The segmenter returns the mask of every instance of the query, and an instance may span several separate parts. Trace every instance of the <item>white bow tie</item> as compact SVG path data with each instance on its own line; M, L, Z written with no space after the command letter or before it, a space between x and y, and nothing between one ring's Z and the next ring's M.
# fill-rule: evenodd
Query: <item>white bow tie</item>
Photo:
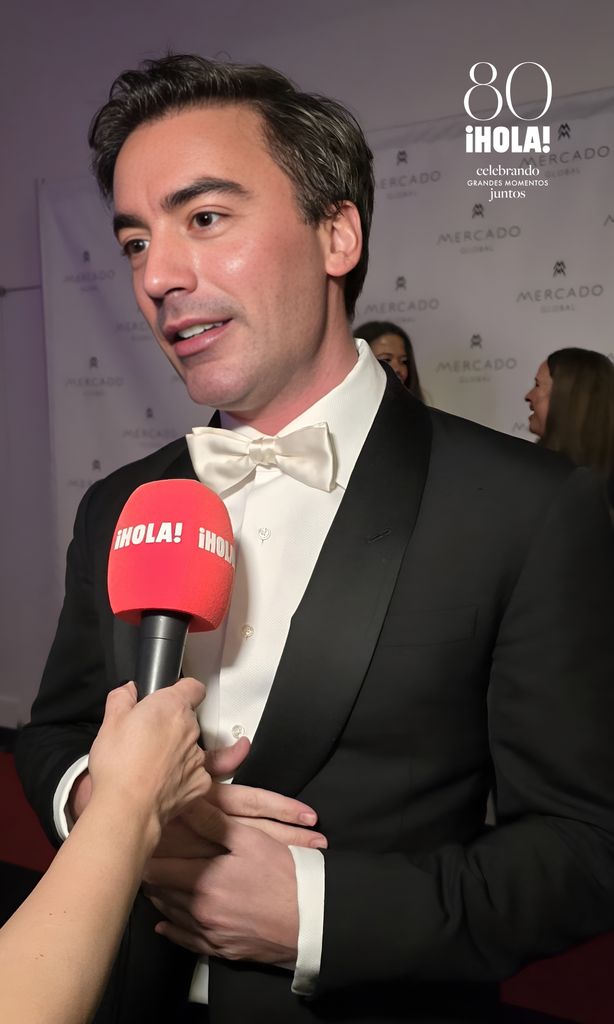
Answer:
M194 469L199 479L218 494L232 487L250 475L258 465L278 467L282 472L312 487L330 492L335 485L335 460L332 440L326 423L318 423L280 437L263 436L253 439L229 430L207 427L196 427L186 438Z

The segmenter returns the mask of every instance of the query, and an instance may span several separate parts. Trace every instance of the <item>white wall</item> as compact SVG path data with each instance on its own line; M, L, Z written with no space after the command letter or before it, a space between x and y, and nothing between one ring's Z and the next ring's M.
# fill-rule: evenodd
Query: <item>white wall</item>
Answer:
M166 49L272 64L286 72L304 87L335 96L352 107L368 130L460 113L470 64L485 59L506 70L520 61L538 60L551 71L556 96L614 85L614 5L608 0L518 0L505 6L500 0L308 0L298 3L288 0L180 0L155 6L152 0L108 0L104 2L21 0L4 11L0 44L0 194L2 198L2 244L0 248L0 287L10 290L0 301L0 470L4 484L0 513L0 555L3 561L0 600L0 725L12 725L27 717L57 614L58 597L53 588L53 558L47 521L52 482L46 421L45 361L42 330L35 180L80 175L87 167L86 129L93 112L103 102L112 79L118 72ZM516 102L533 99L530 80L517 83Z

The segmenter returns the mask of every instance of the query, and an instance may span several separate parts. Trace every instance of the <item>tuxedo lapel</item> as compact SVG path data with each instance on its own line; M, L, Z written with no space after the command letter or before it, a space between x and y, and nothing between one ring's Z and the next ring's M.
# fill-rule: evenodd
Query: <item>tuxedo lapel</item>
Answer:
M303 598L293 620L274 682L248 757L235 776L236 782L297 794L323 764L345 724L369 666L401 564L418 512L428 467L431 427L427 410L394 382L389 384Z

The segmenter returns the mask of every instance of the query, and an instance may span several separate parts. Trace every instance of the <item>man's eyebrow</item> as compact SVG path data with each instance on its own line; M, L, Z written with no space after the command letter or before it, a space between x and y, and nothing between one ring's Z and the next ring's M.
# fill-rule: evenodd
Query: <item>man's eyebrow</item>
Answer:
M162 209L166 212L171 212L196 198L212 193L222 193L234 195L241 198L249 198L250 192L243 186L233 180L211 177L197 179L188 185L165 196L161 203ZM136 228L145 230L147 226L139 217L126 213L117 213L113 219L113 230L116 237L123 228Z
M114 215L113 220L113 232L116 237L123 228L137 228L145 230L146 226L141 219L133 215L119 213Z
M185 187L169 194L162 201L162 207L165 212L169 212L200 196L212 193L223 193L245 198L250 195L249 191L237 182L227 179L211 177L205 177L196 180Z

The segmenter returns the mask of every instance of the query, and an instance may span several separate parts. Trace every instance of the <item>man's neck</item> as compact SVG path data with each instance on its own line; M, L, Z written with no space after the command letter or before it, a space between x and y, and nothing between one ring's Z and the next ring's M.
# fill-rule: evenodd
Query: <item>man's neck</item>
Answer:
M349 335L349 342L335 353L335 358L324 361L312 378L295 394L280 396L260 410L245 412L228 410L229 414L236 420L269 436L277 434L285 427L339 385L348 375L356 364L358 357L354 341Z

